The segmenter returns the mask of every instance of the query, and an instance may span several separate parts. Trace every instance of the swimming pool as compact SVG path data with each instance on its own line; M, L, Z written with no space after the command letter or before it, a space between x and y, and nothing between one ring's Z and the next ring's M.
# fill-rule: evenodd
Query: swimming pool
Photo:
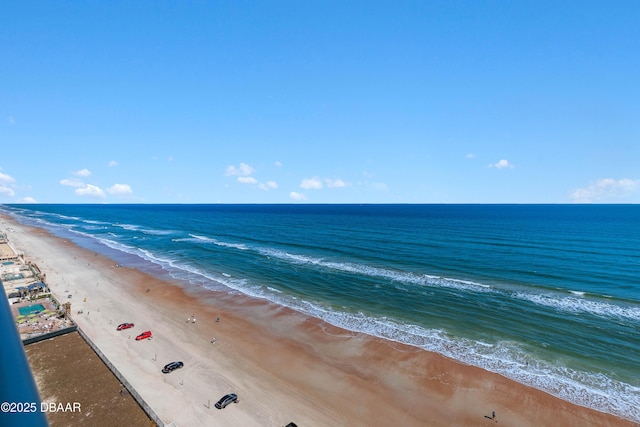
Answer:
M41 304L36 304L28 306L19 308L18 309L19 313L24 316L29 315L29 314L43 311L45 309L43 305Z

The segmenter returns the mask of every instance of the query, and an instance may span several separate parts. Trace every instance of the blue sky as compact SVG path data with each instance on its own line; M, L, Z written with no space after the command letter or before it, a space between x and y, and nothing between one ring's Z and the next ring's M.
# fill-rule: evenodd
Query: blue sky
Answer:
M68 1L14 1L0 2L0 203L640 203L640 1L327 1Z

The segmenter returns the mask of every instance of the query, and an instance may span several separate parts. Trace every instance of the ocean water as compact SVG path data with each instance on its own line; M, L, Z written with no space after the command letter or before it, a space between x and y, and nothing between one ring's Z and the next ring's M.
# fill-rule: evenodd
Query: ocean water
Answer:
M417 346L497 373L578 404L640 422L640 205L1 205L0 210L27 224L43 227L82 246L150 271L159 269L185 285L246 294L278 303L344 328Z

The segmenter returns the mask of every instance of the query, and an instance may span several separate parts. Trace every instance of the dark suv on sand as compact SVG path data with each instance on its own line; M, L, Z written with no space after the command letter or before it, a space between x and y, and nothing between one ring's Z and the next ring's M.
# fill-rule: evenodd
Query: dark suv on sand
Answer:
M231 403L238 403L239 400L237 395L235 394L228 394L224 396L215 404L215 407L219 409L223 409Z
M184 366L183 362L179 361L174 361L176 362L172 362L164 366L164 368L162 370L163 373L169 373L176 369L181 368Z

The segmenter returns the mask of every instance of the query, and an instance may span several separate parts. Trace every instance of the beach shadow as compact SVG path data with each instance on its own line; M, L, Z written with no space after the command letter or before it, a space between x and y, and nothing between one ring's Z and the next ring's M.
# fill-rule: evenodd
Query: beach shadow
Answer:
M485 415L484 418L495 421L497 423L498 421L496 420L496 416L495 412L492 412L492 416Z

